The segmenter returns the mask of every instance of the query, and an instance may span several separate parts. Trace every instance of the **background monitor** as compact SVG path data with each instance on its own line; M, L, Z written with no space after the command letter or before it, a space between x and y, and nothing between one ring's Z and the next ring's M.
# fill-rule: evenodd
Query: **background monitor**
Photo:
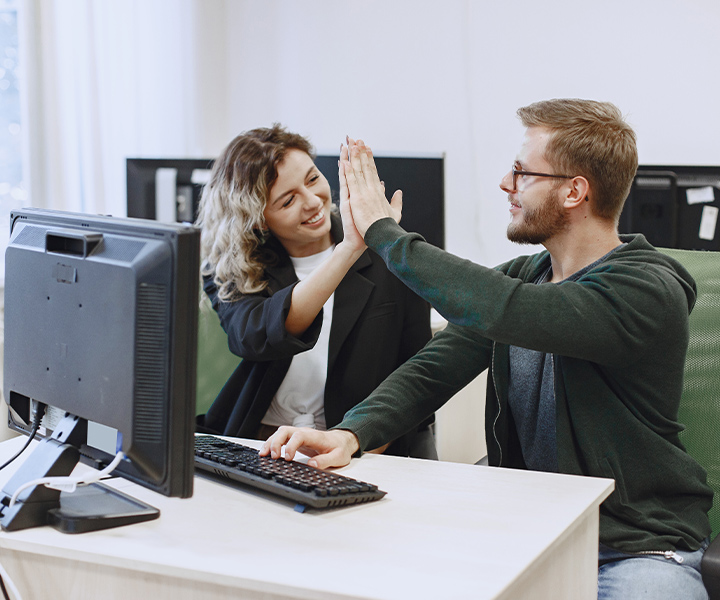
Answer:
M202 186L207 180L213 163L212 159L128 158L126 162L127 190L127 216L148 219L153 219L165 222L195 222Z
M378 172L385 185L386 194L389 200L397 189L403 190L403 209L401 226L407 231L420 233L426 241L440 248L445 248L444 215L444 160L442 156L430 157L399 157L382 156L375 159ZM338 156L318 155L315 160L317 167L329 181L335 202L339 201Z
M643 233L654 246L694 250L720 250L720 234L717 230L718 218L720 211L720 166L640 165L620 219L619 226L620 233Z
M202 159L127 158L127 216L171 222L178 221L194 222L203 185L208 179L213 160ZM440 156L416 157L387 157L375 157L378 171L385 184L388 198L398 189L403 190L404 206L401 224L405 230L419 233L430 243L443 249L445 244L444 219L444 158ZM339 202L338 155L319 155L314 159L317 167L329 181L335 202Z
M120 448L126 456L114 473L167 496L189 497L193 494L195 389L199 292L199 230L193 226L127 218L115 218L29 208L11 212L11 235L5 258L5 317L4 394L9 407L9 427L26 433L30 431L33 409L39 402L48 406L42 429L46 437L13 478L15 486L23 477L39 476L36 470L49 468L58 476L57 456L39 466L33 456L45 443L57 448L58 456L70 446L78 451L78 459L98 468L106 466ZM13 528L11 515L0 499L1 522L4 528ZM36 509L45 501L46 490L40 490ZM74 433L60 433L71 426ZM32 472L22 473L27 464ZM16 527L27 519L19 518Z

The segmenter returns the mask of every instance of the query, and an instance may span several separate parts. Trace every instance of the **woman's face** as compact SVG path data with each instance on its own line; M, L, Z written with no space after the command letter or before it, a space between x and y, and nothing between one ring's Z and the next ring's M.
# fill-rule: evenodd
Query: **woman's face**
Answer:
M277 179L270 191L264 213L265 221L269 229L282 244L290 256L299 257L312 255L327 249L332 243L330 232L331 192L328 181L317 168L309 155L300 150L291 149L277 168Z

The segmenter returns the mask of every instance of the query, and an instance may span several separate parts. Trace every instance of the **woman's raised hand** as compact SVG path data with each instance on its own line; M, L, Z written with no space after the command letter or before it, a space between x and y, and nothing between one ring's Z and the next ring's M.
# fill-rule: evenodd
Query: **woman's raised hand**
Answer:
M347 159L344 147L341 152L341 190L343 185L342 180L344 175L347 196L353 221L359 233L364 237L366 231L372 223L383 218L390 217L399 222L401 217L402 209L402 191L398 190L394 193L390 202L386 199L384 185L378 175L371 149L361 140L354 140L347 137Z

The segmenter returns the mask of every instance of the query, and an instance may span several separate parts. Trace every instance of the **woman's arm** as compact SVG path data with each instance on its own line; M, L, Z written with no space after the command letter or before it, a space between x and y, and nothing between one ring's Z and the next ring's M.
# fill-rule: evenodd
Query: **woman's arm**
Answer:
M346 157L338 162L340 187L340 209L343 226L344 238L335 248L329 259L317 268L307 277L297 284L293 290L290 309L285 322L286 330L293 336L301 336L312 323L324 305L353 265L365 251L366 245L355 227L347 200L348 192L344 169L344 161L347 161L347 149L343 148Z
M297 337L301 336L313 322L326 302L335 290L352 266L362 254L364 248L359 251L341 242L335 248L329 259L320 265L309 275L294 287L289 311L285 322L285 326L288 333Z
M312 348L317 341L322 321L318 317L302 336L296 337L288 334L285 327L285 319L290 310L291 296L295 283L277 290L270 294L266 291L253 294L244 294L235 301L227 302L219 300L215 284L209 276L204 278L204 290L218 315L222 327L228 336L228 344L230 351L243 359L261 361L277 360L289 357Z

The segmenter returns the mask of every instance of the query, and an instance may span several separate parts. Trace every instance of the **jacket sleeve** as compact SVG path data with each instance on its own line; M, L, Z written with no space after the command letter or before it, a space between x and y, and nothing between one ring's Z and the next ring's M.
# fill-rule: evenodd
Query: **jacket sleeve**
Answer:
M210 277L205 277L203 287L220 319L220 323L228 336L228 344L230 351L244 359L259 361L270 361L291 357L312 348L317 341L322 324L322 310L302 336L296 337L288 333L285 327L285 322L289 310L294 284L271 294L265 291L255 294L246 294L236 301L230 302L221 301L217 296L217 287Z
M473 329L449 324L446 328L434 336L423 349L397 369L377 387L369 397L347 412L343 420L335 428L351 430L358 436L361 450L377 447L417 426L449 400L458 391L469 383L490 364L492 343Z
M383 258L391 272L432 305L451 323L474 328L493 341L590 361L611 366L630 365L641 359L652 345L666 338L668 329L687 321L688 299L682 283L660 264L653 263L653 257L659 254L650 247L641 257L622 259L622 249L613 258L592 269L576 281L564 282L558 285L539 285L523 282L522 260L504 266L509 274L462 259L426 243L419 234L407 233L388 217L375 223L366 231L365 242ZM687 335L678 329L677 336Z

